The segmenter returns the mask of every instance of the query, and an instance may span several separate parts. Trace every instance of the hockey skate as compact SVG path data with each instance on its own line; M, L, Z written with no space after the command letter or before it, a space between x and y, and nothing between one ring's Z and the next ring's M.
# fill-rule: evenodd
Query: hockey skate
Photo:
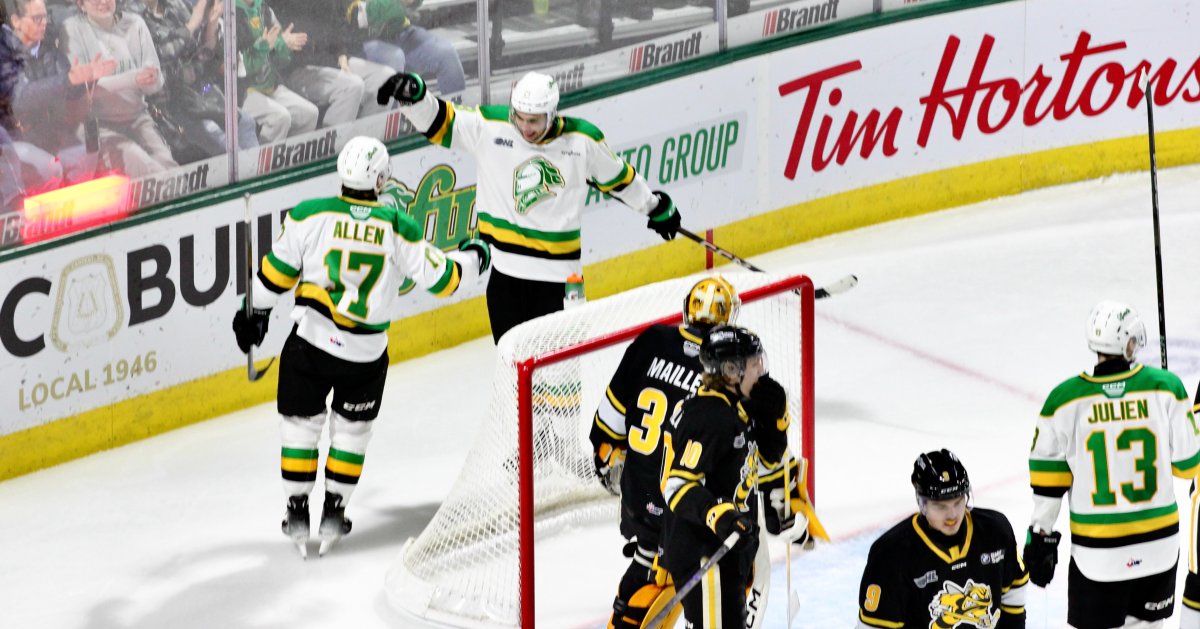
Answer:
M322 556L339 541L342 536L350 532L353 523L343 515L345 510L342 495L326 491L321 522L319 529L320 542L319 555Z
M296 546L302 558L307 559L307 544L310 533L308 498L306 495L298 495L289 497L284 517L281 523L282 532L290 538Z

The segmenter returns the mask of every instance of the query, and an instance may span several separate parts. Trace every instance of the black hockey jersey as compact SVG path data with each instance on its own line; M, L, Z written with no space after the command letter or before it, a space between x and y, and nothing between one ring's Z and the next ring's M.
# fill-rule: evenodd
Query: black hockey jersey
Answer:
M960 628L1019 629L1025 627L1024 594L1028 576L1020 560L1013 531L1007 518L999 512L976 508L967 513L957 535L950 539L932 529L920 514L904 520L882 535L871 547L860 585L858 627L913 628Z
M643 525L658 530L664 507L660 486L662 468L662 436L666 423L684 400L694 394L699 385L701 368L698 353L701 341L700 330L679 325L655 325L646 329L627 348L595 415L590 437L594 447L606 442L627 448L625 468L621 478L621 493L623 512L630 513ZM653 544L656 540L641 540Z
M701 387L694 398L687 400L672 421L663 451L667 462L662 489L668 508L664 529L664 564L673 572L694 569L700 556L711 555L721 542L709 527L709 520L715 518L728 503L757 522L757 475L764 453L776 462L786 447L786 423L773 418L762 422L751 419L738 401L731 399L727 393Z

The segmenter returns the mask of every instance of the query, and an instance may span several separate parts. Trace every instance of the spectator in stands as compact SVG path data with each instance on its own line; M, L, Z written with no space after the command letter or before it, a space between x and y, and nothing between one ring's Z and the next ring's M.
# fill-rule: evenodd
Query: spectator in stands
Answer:
M225 96L216 78L208 76L204 70L213 56L224 52L218 49L218 29L223 8L223 0L198 0L192 8L183 0L131 0L129 10L138 12L146 22L158 53L165 77L164 90L150 97L151 111L178 161L191 161L224 154L226 150L225 121ZM239 111L238 126L238 147L245 148L258 146L254 119Z
M16 152L15 144L9 130L15 131L17 127L13 114L12 104L15 87L22 68L22 60L20 54L20 42L10 29L4 28L0 33L0 211L16 210L20 208L25 194L21 164Z
M237 16L237 41L245 78L239 80L247 85L247 92L242 107L259 125L259 139L264 143L278 142L288 136L309 132L316 128L320 111L316 105L282 84L281 75L284 69L291 65L293 53L302 49L307 43L307 34L295 31L291 23L284 29L266 0L236 0Z
M17 143L12 138L21 132L17 120L13 115L13 103L24 66L23 46L16 34L6 23L0 31L0 211L19 209L29 184L23 176L23 170L42 175L47 179L60 174L62 169L54 170L58 163L53 156L35 146L24 143L24 155L18 155ZM22 169L22 159L31 161L31 168ZM32 182L32 185L45 184L43 180ZM8 12L6 7L0 16L5 16ZM35 167L41 163L41 170Z
M111 61L97 61L71 66L62 52L46 40L47 12L42 0L5 0L4 9L5 22L0 47L5 69L0 91L11 96L11 109L5 109L5 118L0 123L10 135L21 139L11 144L22 165L22 180L26 191L35 192L59 186L63 180L74 182L90 179L95 172L97 156L86 151L77 134L88 104L85 97L84 83L113 73L117 65Z
M272 0L280 19L294 24L297 31L310 34L308 45L294 53L292 66L284 77L285 84L324 110L320 126L328 127L353 121L361 116L383 111L385 107L376 103L375 93L394 72L390 67L361 58L362 43L346 20L346 0Z
M131 177L152 175L178 166L149 112L145 96L161 91L164 83L159 61L149 30L141 17L131 12L116 12L115 0L75 0L82 14L68 18L63 25L63 34L67 40L70 57L77 59L97 59L117 62L117 73L86 84L91 106L90 119L85 125L85 137L95 128L101 155L110 167L119 169Z
M463 66L456 50L449 41L413 23L413 15L423 0L351 0L347 16L352 26L366 30L367 36L362 48L367 60L391 67L397 72L410 71L425 77L436 77L438 91L448 100L461 101L461 94L466 86Z

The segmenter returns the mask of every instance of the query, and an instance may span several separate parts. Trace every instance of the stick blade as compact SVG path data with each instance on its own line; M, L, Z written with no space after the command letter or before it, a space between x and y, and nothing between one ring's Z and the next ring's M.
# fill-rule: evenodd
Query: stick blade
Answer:
M252 355L248 354L247 363L247 373L249 382L256 382L266 375L276 360L276 357L272 357L264 367L259 371L254 365Z
M800 609L800 602L796 592L794 589L789 592L788 611L788 628L792 627L795 619Z
M858 281L857 277L851 274L823 287L817 288L815 292L815 299L821 299L826 298L846 292L853 288L857 285Z

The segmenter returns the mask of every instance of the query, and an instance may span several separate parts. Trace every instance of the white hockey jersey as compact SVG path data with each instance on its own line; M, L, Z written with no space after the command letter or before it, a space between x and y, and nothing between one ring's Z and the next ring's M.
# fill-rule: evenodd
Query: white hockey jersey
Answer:
M468 107L445 102L428 93L422 101L400 110L435 145L472 152L477 162L476 206L480 236L493 247L492 265L506 275L531 280L563 282L573 273L581 274L581 220L589 185L611 194L642 214L649 214L653 196L645 179L609 148L600 130L583 119L559 116L545 139L535 145L527 142L509 121L508 106Z
M1063 495L1069 491L1069 503L1072 556L1084 576L1097 581L1122 581L1163 572L1174 567L1179 551L1179 515L1171 476L1193 479L1200 465L1200 435L1185 388L1179 378L1171 372L1134 363L1128 370L1110 375L1093 376L1085 373L1067 380L1053 390L1041 411L1029 460L1031 483L1035 496L1034 525L1049 532L1057 518Z
M437 296L449 296L459 287L463 271L462 265L422 239L421 229L403 210L370 201L340 197L304 201L288 212L282 230L270 252L263 259L255 281L253 308L272 308L282 293L295 288L296 305L291 316L297 323L299 336L323 351L348 361L367 362L377 359L387 348L387 330L396 313L400 287L408 277Z

